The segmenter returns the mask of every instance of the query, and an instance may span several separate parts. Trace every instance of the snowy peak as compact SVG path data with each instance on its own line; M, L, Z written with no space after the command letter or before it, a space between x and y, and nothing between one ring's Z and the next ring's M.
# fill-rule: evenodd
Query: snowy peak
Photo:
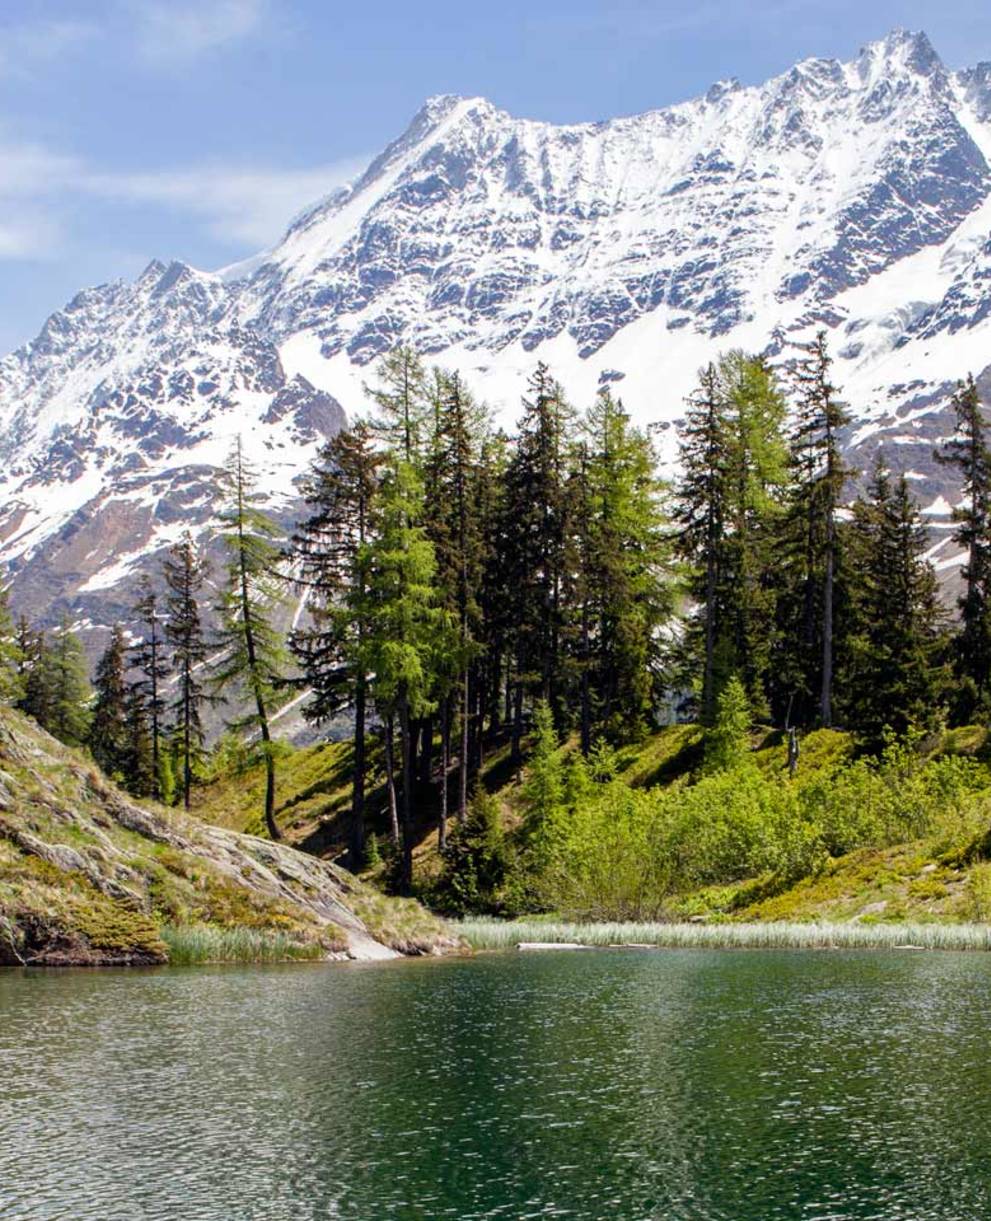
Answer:
M461 369L479 392L510 418L534 360L547 359L578 401L590 399L599 383L622 381L625 402L645 422L656 423L670 457L675 421L698 366L722 348L740 347L776 356L821 325L832 330L840 382L857 418L850 435L855 466L869 466L864 446L889 445L927 504L952 502L957 492L931 460L932 441L948 428L947 401L954 378L991 360L991 64L950 73L925 35L897 29L848 61L812 57L759 86L721 80L695 99L644 114L563 126L513 116L480 97L434 96L356 180L300 212L275 248L215 274L154 259L135 281L88 288L50 318L36 340L0 362L0 556L19 573L14 584L46 608L58 602L94 616L186 524L208 533L215 507L212 475L236 433L267 476L272 505L292 516L299 475L319 444L360 403L370 364L399 342Z

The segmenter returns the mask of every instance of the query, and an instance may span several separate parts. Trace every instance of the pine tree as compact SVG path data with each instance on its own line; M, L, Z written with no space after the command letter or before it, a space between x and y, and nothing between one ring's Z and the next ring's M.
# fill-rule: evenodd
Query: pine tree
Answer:
M726 564L725 541L729 511L730 435L725 395L715 363L700 370L698 386L690 398L680 441L681 478L677 488L675 519L679 527L678 552L694 569L688 586L696 607L687 642L689 659L701 654L702 667L700 705L700 718L705 725L713 723L717 685L716 649L721 630L718 595Z
M513 756L519 761L523 697L528 692L548 703L559 721L564 721L564 658L562 647L565 608L563 604L568 532L567 480L570 452L569 437L572 415L560 388L542 362L531 378L513 455L507 468L504 510L511 526L506 535L512 545L506 575L516 601L513 632L514 665Z
M149 577L145 574L139 582L139 597L134 610L142 629L142 638L132 649L132 661L140 676L134 687L134 694L143 704L143 719L147 727L151 756L151 788L149 794L157 799L165 799L160 783L162 744L166 704L163 692L169 673L163 636L163 615L160 610L158 595ZM136 725L136 712L132 718L132 724Z
M128 687L125 704L126 744L122 767L125 786L133 794L140 797L159 797L159 779L156 771L151 732L147 714L145 696L139 683L133 683Z
M273 541L279 534L277 525L261 510L252 472L245 459L239 435L228 461L223 481L226 501L221 517L223 528L220 536L228 554L226 577L218 602L220 655L212 669L211 679L215 690L220 693L232 687L253 704L253 710L235 722L237 730L249 728L260 735L266 772L264 821L272 840L282 838L275 817L276 763L269 718L288 664L281 634L273 620L284 600L284 583L277 570L280 554Z
M303 711L308 719L319 725L349 705L354 711L354 755L348 865L356 872L365 861L365 793L367 773L366 725L368 681L366 663L369 605L368 553L381 457L374 449L369 427L360 421L352 429L339 432L322 450L303 488L309 515L297 528L292 541L291 551L312 623L292 633L290 643L312 697Z
M172 650L172 667L176 677L176 695L172 705L175 721L175 739L181 764L181 790L185 807L189 808L194 764L202 753L204 735L200 710L208 700L202 669L207 659L207 647L201 622L199 603L206 577L205 563L197 551L190 532L186 531L178 542L170 548L164 564L164 577L167 589L165 637Z
M991 449L988 442L988 427L973 377L969 377L958 389L952 401L957 421L956 433L936 455L939 461L957 468L961 476L963 498L960 506L954 510L955 531L954 540L967 551L967 562L962 572L964 591L960 601L961 625L955 641L957 673L967 686L961 711L966 719L991 702Z
M838 514L845 481L853 473L844 466L840 454L840 431L850 420L830 379L831 360L824 331L809 344L799 346L802 354L793 367L793 378L798 398L795 425L791 439L792 495L786 522L793 561L795 594L791 602L794 617L785 630L786 638L801 641L800 668L802 689L799 696L815 702L815 713L810 703L801 710L806 720L817 719L821 727L832 725L834 655L836 650L835 613L837 604Z
M89 746L95 760L106 774L123 780L129 747L128 704L128 692L125 669L127 648L123 630L118 624L111 629L110 639L96 666L94 685L95 697L89 729Z
M851 662L847 685L850 718L871 746L880 747L886 727L901 735L911 728L933 730L939 723L939 654L942 643L942 614L938 602L935 575L924 555L929 543L903 473L894 481L879 453L866 496L854 504L849 544L854 627Z

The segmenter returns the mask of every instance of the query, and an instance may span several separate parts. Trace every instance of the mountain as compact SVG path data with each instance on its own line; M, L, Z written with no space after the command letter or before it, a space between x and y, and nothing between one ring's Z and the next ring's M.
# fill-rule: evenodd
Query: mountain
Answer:
M698 366L722 350L739 346L775 358L823 325L831 331L840 385L855 417L846 442L852 461L863 468L880 443L910 477L933 525L936 566L954 568L946 514L957 495L952 473L932 463L932 446L952 425L947 401L957 378L972 370L991 401L991 64L951 72L923 34L895 31L848 63L814 58L757 87L724 80L686 104L600 123L562 126L515 118L481 98L435 97L355 182L304 211L273 250L214 274L153 261L136 282L88 289L49 319L38 338L0 362L0 559L12 572L14 601L37 615L69 614L94 630L126 615L136 574L187 525L206 535L216 512L213 472L237 432L264 475L272 509L288 518L298 509L297 479L319 446L361 402L376 357L407 341L437 362L457 367L508 423L536 360L548 362L577 402L587 403L602 382L616 383L635 419L655 426L667 459Z

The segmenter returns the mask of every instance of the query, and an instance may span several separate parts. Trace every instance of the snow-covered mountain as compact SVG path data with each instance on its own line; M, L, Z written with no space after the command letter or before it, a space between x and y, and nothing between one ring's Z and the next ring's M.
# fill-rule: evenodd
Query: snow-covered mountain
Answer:
M512 117L481 98L434 97L358 180L302 213L274 250L215 274L153 262L134 284L116 283L85 291L48 321L38 338L0 363L0 559L13 570L15 602L38 614L70 613L99 626L124 614L135 574L187 524L205 532L216 511L211 474L238 431L264 474L274 508L292 515L298 475L347 411L360 411L371 363L393 345L409 341L438 363L458 368L509 423L535 361L546 360L577 402L588 402L601 382L614 381L636 419L655 424L671 456L675 422L700 364L732 346L777 356L821 325L831 329L839 382L855 416L848 446L862 466L883 442L896 466L908 471L942 541L933 549L937 564L954 564L944 517L955 495L951 472L931 462L932 443L949 430L948 399L957 378L972 370L991 397L991 64L950 72L924 35L896 31L848 63L813 58L759 87L724 80L694 101L628 118L564 127Z

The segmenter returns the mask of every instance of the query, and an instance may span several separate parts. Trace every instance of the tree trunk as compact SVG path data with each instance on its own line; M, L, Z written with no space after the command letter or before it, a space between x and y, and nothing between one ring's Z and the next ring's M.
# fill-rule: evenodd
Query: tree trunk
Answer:
M260 724L266 770L266 785L264 814L266 827L271 839L275 841L281 840L282 836L276 822L274 813L276 778L275 760L271 748L271 740L267 720L264 715L264 708L260 698L258 702L261 717Z
M461 709L461 739L459 769L459 792L457 814L459 824L463 827L466 820L468 781L468 769L470 744L469 739L469 695L469 672L466 666L462 678Z
M412 810L411 806L412 766L412 746L407 696L404 694L400 700L399 711L400 720L402 781L401 823L402 831L402 855L401 886L404 893L408 893L412 883Z
M833 664L833 622L834 548L831 529L826 551L823 602L822 678L820 705L820 720L823 728L831 728L831 699Z
M422 785L427 787L430 783L432 769L434 724L432 715L421 720L421 748L419 770L419 780Z
M385 721L384 745L387 792L390 817L390 837L394 848L399 849L400 839L395 782L394 739L393 718L391 712Z
M588 758L591 748L591 720L589 680L589 616L587 602L583 602L582 613L581 646L582 665L580 695L580 747L583 756Z
M441 705L441 765L440 808L438 830L438 848L442 853L447 845L448 791L448 781L450 742L450 707L449 696L445 696Z
M364 806L365 800L366 748L365 739L366 697L364 676L359 675L356 682L355 698L354 770L352 780L352 804L348 863L352 872L358 872L364 863L365 844Z
M704 665L702 711L703 724L713 725L715 717L714 668L715 632L716 560L714 550L714 542L710 540L706 562L705 652Z
M522 750L521 746L522 732L523 687L521 682L517 680L513 694L512 746L511 756L514 767L519 768L522 762Z

